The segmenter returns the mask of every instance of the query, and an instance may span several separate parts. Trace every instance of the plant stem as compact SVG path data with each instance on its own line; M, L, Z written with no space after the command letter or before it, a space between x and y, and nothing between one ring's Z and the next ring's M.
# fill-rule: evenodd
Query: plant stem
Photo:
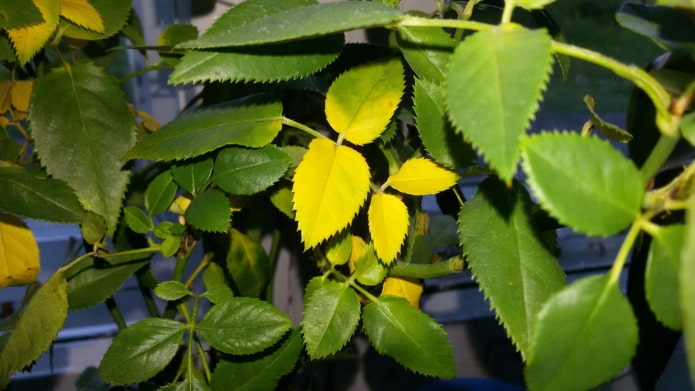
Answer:
M137 71L127 75L117 80L117 83L121 84L127 81L146 73L150 71L159 70L165 70L174 68L170 65L151 65Z
M643 165L640 170L643 182L646 185L658 172L669 157L676 146L680 138L676 135L673 136L662 133L656 144Z
M459 29L465 29L479 31L489 30L495 27L495 26L489 24L467 20L453 19L433 19L409 15L404 15L402 19L400 19L397 25L411 27L445 27Z
M640 215L634 223L631 226L625 238L622 243L615 260L611 268L607 285L611 285L617 282L621 272L624 267L626 261L630 251L631 250L638 235L642 229L642 221L645 217Z
M326 138L326 136L307 126L283 116L282 119L282 124L288 126L295 128L304 132L316 138Z
M460 273L463 269L463 262L462 258L457 256L435 264L419 264L398 262L389 272L389 276L409 277L425 279L436 278L452 274Z
M212 374L205 356L205 352L198 338L194 338L196 346L196 348L200 355L203 368L208 384L211 380L211 378Z
M511 23L512 17L513 11L516 5L513 0L506 0L504 3L504 7L503 12L500 23L501 24Z
M127 326L124 318L113 297L109 297L111 298L106 299L105 303L110 314L114 322L117 326L119 330L124 330Z
M203 257L203 258L194 271L184 284L187 287L192 288L192 285L193 281L200 273L210 262L210 255L206 253Z

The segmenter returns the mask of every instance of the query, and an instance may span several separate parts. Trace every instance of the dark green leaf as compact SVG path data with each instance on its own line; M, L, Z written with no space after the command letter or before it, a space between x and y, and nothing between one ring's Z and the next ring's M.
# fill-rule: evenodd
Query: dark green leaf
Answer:
M378 260L373 243L369 243L360 257L355 262L355 269L353 274L358 282L365 285L373 286L382 282L388 273L388 269Z
M695 58L695 43L692 38L695 34L695 25L689 15L679 10L674 8L626 2L621 5L616 15L616 19L621 26L648 37L667 50L682 51Z
M7 337L0 351L0 388L5 388L10 380L10 376L29 365L36 360L47 350L62 328L67 316L68 303L66 291L67 285L61 273L55 273L35 292L24 311L19 318L13 330Z
M664 227L655 232L649 251L647 267L645 274L645 289L648 302L657 319L669 328L676 330L682 330L683 322L680 305L679 280L681 250L684 244L685 226L679 224Z
M0 211L7 212L23 217L63 223L76 223L80 221L84 212L72 189L62 181L49 178L38 178L25 170L17 167L0 167L0 187L2 191L2 197L0 197Z
M137 233L143 234L147 233L151 231L153 227L150 218L146 215L144 211L138 207L134 206L129 206L124 209L124 217L126 223L130 229Z
M310 75L324 68L336 59L342 50L344 43L344 35L332 35L330 36L278 44L209 50L192 50L185 55L177 65L169 80L170 84L228 81L235 82L241 81L270 82L296 79Z
M211 157L209 157L202 159L192 159L178 162L171 167L171 171L175 182L182 188L194 195L198 194L205 188L212 173L213 165L213 161Z
M437 84L443 83L448 63L456 44L449 34L438 27L398 27L396 31L396 37L400 48L407 62L419 78L424 79Z
M98 376L98 368L91 366L85 369L79 376L75 382L76 391L107 391L110 389L110 385L102 381Z
M101 16L103 20L105 29L104 33L98 33L81 27L61 18L61 30L66 37L90 40L100 40L111 36L115 34L125 27L131 12L131 8L132 0L88 0L94 6Z
M242 295L252 297L260 297L272 274L272 270L270 261L264 249L259 242L255 241L247 235L235 229L231 229L230 234L230 246L226 258L227 268L237 288Z
M32 96L32 108L29 117L36 149L49 174L68 183L73 189L84 207L106 218L110 234L114 231L119 218L122 200L129 173L121 169L123 164L121 159L124 153L129 150L135 141L134 120L119 84L102 69L88 63L78 63L67 69L63 68L55 69L46 75L37 79Z
M635 219L640 212L644 191L644 186L639 172L632 162L606 142L594 137L583 137L575 133L544 133L529 137L523 144L524 170L529 176L528 182L542 206L562 223L587 234L605 236L614 234L623 229Z
M276 101L266 101L243 100L234 105L227 107L202 110L192 114L184 115L165 125L156 132L141 141L125 156L129 159L138 158L160 160L184 159L201 155L223 146L232 144L250 147L261 147L270 143L282 128L282 105Z
M174 301L178 300L184 297L193 295L193 293L182 283L178 281L165 281L158 284L154 291L157 296L163 300Z
M101 259L90 257L85 258L68 270L65 277L68 281L67 293L71 310L79 310L88 308L103 302L114 294L119 288L133 273L147 264L149 256L148 254L134 254L130 255L119 255L105 259Z
M455 168L466 168L475 162L476 156L471 146L462 139L461 135L456 135L448 120L445 111L445 92L443 88L433 83L423 79L416 79L414 86L414 108L418 133L428 153L438 162L448 167Z
M359 298L355 291L346 284L334 282L327 282L308 297L304 307L304 316L302 322L302 331L308 354L315 359L336 353L350 340L359 322L361 309Z
M223 352L236 355L257 353L275 344L292 326L290 319L276 308L269 303L256 299L244 297L238 297L226 302L214 305L205 315L197 327L202 337L213 347Z
M6 161L13 162L17 160L20 154L21 150L21 145L15 140L9 137L4 130L0 130L0 161ZM3 60L2 47L2 37L0 37L0 61Z
M212 376L211 385L213 390L262 391L276 389L278 382L282 376L292 371L300 355L302 348L302 340L298 329L294 329L281 342L264 352L248 356L240 357L236 356L223 359L218 363Z
M220 188L230 194L237 195L251 195L265 190L281 178L288 169L290 162L289 155L279 148L272 145L268 145L260 149L252 149L237 147L228 147L220 151L215 161L213 180Z
M121 331L115 338L103 357L99 367L99 377L110 383L121 385L142 382L151 378L165 368L174 357L183 341L183 337L186 327L183 323L169 319L157 318L149 318L132 325Z
M551 40L546 30L513 30L500 27L493 30L477 32L463 41L455 51L450 64L446 83L447 103L449 115L456 127L485 157L505 182L510 182L516 170L520 147L520 141L534 115L551 71L553 59L550 44Z
M536 317L544 302L554 293L565 285L565 275L560 265L539 235L531 221L531 201L525 189L521 183L514 181L511 189L496 178L492 177L480 183L478 193L462 207L459 216L459 232L461 243L474 276L512 340L524 357L528 356L529 344Z
M397 21L402 15L398 9L376 3L352 1L322 4L317 4L312 0L298 0L278 2L271 0L254 0L245 6L246 2L233 8L221 17L198 39L181 44L180 47L197 49L202 48L253 45L288 41L369 27L382 26Z
M44 21L41 13L32 1L28 2L25 0L5 0L0 3L0 29L11 29L23 27L40 23Z
M203 231L222 232L226 231L230 224L231 218L230 204L226 196L219 189L211 189L203 192L191 202L185 213L186 221L193 226Z
M166 211L174 200L178 188L173 181L173 177L170 171L166 171L154 178L147 188L145 194L145 207L150 216L156 216Z
M407 368L415 372L431 376L450 378L455 377L455 367L452 349L444 331L432 318L411 306L404 298L393 296L383 296L376 302L368 304L363 311L363 321L366 333L371 343L379 353L392 357Z
M533 335L526 371L526 379L529 390L540 390L577 391L591 389L608 380L628 365L637 345L637 323L628 300L622 295L615 281L609 281L608 276L591 276L577 281L567 287L548 301L539 314Z

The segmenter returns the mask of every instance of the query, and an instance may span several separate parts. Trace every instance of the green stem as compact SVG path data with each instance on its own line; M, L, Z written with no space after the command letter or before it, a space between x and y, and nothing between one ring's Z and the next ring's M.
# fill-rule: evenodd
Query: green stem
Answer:
M95 256L95 257L100 258L108 258L125 255L140 254L144 253L157 252L161 252L161 246L157 244L146 248L136 249L118 252L110 253L102 253ZM93 254L88 254L91 255Z
M174 68L170 65L151 65L137 71L127 75L117 80L118 83L121 84L134 78L146 73L150 71L159 70L165 70Z
M114 299L111 297L106 299L105 303L110 314L114 322L117 326L119 330L124 330L127 326L124 318Z
M204 269L210 262L210 256L209 254L205 254L193 273L192 273L184 284L187 287L192 288L192 284L195 279Z
M666 134L662 134L645 162L640 170L643 182L646 185L658 172L669 157L676 146L680 138L676 135L672 136Z
M326 138L326 136L307 126L283 116L282 119L282 124L288 126L295 128L304 132L316 138Z
M199 353L204 372L208 383L212 380L211 379L212 374L209 365L205 356L205 352L198 338L194 338L196 346L196 348Z
M479 31L490 30L496 26L494 26L489 24L467 20L453 19L433 19L409 15L404 15L402 19L399 20L398 25L409 27L444 27L460 29L465 29Z
M642 229L642 222L643 216L639 216L637 220L632 224L620 248L610 271L607 286L618 282L619 276L623 269L628 256L638 236Z
M426 279L442 277L448 275L459 273L463 270L463 261L461 257L453 257L435 264L424 264L404 263L398 262L389 270L389 276L408 277Z
M513 11L516 5L513 0L507 0L504 2L504 6L503 13L501 19L500 24L506 24L511 22L512 18Z

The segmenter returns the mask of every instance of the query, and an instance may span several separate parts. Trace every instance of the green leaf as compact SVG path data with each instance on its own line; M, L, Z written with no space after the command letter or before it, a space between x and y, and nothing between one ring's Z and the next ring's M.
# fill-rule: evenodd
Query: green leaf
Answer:
M203 274L203 282L206 289L209 289L214 286L219 285L227 286L227 279L224 268L215 262L211 262L207 264L207 265L205 270Z
M217 284L210 287L207 290L202 296L207 298L211 303L216 304L220 304L229 301L235 297L233 292L231 288L226 285Z
M153 228L152 223L150 219L143 210L138 207L134 206L129 206L124 209L124 217L126 223L130 229L137 233L144 234L150 232Z
M623 27L650 38L656 43L667 50L684 52L695 58L695 43L692 38L695 34L695 26L689 15L675 8L626 2L621 5L616 14L617 21Z
M276 389L279 379L293 370L302 350L302 340L298 329L294 329L279 343L263 352L249 356L235 356L223 358L216 366L211 381L212 390L260 391Z
M193 295L193 293L182 283L178 281L166 281L160 283L155 287L154 292L160 299L171 301L175 301L185 297Z
M135 140L134 120L119 84L101 68L89 63L78 63L68 68L55 69L36 81L32 97L32 107L29 117L36 149L42 162L53 177L63 180L72 187L85 209L93 211L106 219L110 234L114 232L120 213L121 205L128 178L128 171L122 170L122 155L131 148Z
M264 290L272 274L271 263L264 249L259 242L255 241L245 234L235 229L230 229L230 244L226 259L227 268L231 275L237 289L242 295L252 297L260 297Z
M445 110L445 92L443 88L432 82L422 79L415 79L414 90L414 108L418 133L427 151L436 161L445 166L453 168L465 168L471 166L476 160L476 156L470 144L466 143L461 136L456 134L448 121Z
M459 241L457 221L452 216L446 215L435 215L430 217L430 228L428 234L431 247L440 247L445 248L459 245Z
M80 223L80 230L83 240L90 244L98 244L103 242L107 233L108 229L106 221L104 217L88 210L84 215Z
M524 357L528 357L529 345L537 314L546 300L565 285L565 275L559 263L536 231L531 219L531 200L521 182L513 181L511 190L497 178L491 177L482 182L475 196L463 205L459 214L459 232L461 243L474 276L512 340Z
M302 331L308 354L314 359L324 357L335 353L345 346L354 333L360 318L361 307L357 293L346 284L334 282L327 282L309 296L304 306L304 316L302 320Z
M147 188L145 194L145 208L150 216L156 216L168 210L176 195L178 188L173 181L172 172L167 170L154 178Z
M633 137L633 135L625 130L613 124L603 121L595 111L595 99L589 95L585 95L584 101L591 114L591 123L598 128L603 135L607 138L626 143L630 141Z
M332 265L342 265L348 262L350 258L353 246L353 237L349 230L346 229L336 234L327 241L325 249L325 257Z
M155 226L153 232L156 237L162 239L166 239L171 236L175 236L179 235L184 232L186 227L182 224L176 223L169 221L161 221Z
M194 372L194 376L187 376L182 382L176 383L169 383L168 385L158 388L157 391L210 391L211 389L201 374Z
M477 32L464 40L455 51L450 64L446 85L447 105L450 117L459 132L481 152L504 181L509 183L515 173L520 149L520 141L536 111L551 70L553 61L549 34L544 30L512 30L499 27L493 30Z
M100 40L111 36L115 34L125 27L132 10L131 9L132 0L88 0L96 9L102 18L104 23L104 33L98 33L81 27L61 18L61 30L66 37L88 40Z
M236 297L230 301L214 305L205 315L197 327L202 337L213 347L223 352L236 355L257 353L275 344L292 326L290 319L276 308L269 303L256 299L244 297Z
M561 222L579 231L592 235L608 236L616 233L623 229L635 219L640 212L644 191L644 186L639 172L633 163L612 147L609 143L594 137L583 137L575 133L543 133L529 138L523 143L524 171L529 175L528 182L542 206Z
M61 273L54 273L34 294L15 325L13 330L7 337L0 351L0 388L4 388L8 385L11 375L29 365L40 357L49 347L63 326L67 316L68 303L66 291L67 285Z
M63 223L76 223L80 221L84 212L72 189L62 181L49 178L38 178L22 168L14 167L0 167L0 188L2 188L2 197L0 197L0 211L6 212L23 217Z
M88 257L80 261L66 272L66 278L68 282L67 294L71 310L79 310L88 308L101 303L113 295L130 276L148 263L150 255L144 254L119 255L105 259Z
M187 53L176 66L169 79L170 84L210 82L249 82L272 82L296 79L310 75L326 67L338 57L344 45L344 38L342 34L279 44L210 50L192 50Z
M682 117L680 125L680 131L683 136L691 145L695 145L695 111L687 114Z
M37 24L43 22L44 20L40 11L32 2L28 2L24 0L6 0L0 3L0 29L12 29Z
M637 345L637 323L628 300L622 295L615 281L610 280L605 276L591 276L574 282L548 301L540 313L536 323L525 373L529 390L562 391L584 390L591 389L607 381L629 364Z
M239 101L228 107L202 110L191 114L184 115L165 125L156 132L145 138L140 142L126 155L127 160L137 158L159 160L184 159L201 155L223 146L232 144L250 147L261 147L270 143L282 128L282 105L277 101L252 99Z
M237 147L228 147L219 152L215 161L213 180L220 188L230 194L237 195L250 195L258 193L270 187L284 175L290 165L290 156L281 149L273 145L268 145L259 149L252 149Z
M355 262L355 269L353 274L356 280L362 284L372 286L379 284L384 280L387 275L389 270L379 261L375 251L373 243L369 243L360 257Z
M204 190L212 173L213 165L213 160L210 156L206 158L199 158L177 162L171 167L171 171L174 181L182 188L194 195L198 195L203 190Z
M398 9L376 3L352 1L322 4L315 4L315 1L305 0L284 1L280 3L270 0L255 0L242 8L240 4L221 16L199 39L180 44L179 47L195 49L217 47L253 45L287 41L370 27L383 26L397 21L402 15Z
M292 202L293 194L291 190L291 187L283 185L284 186L277 187L270 195L270 200L275 207L282 213L294 221L295 215Z
M654 233L653 240L650 247L645 275L645 286L646 296L650 307L659 321L668 327L675 330L682 330L683 322L680 305L679 280L681 250L685 244L684 240L685 226L679 224L663 227Z
M164 47L159 52L161 60L162 60L171 65L177 65L181 59L181 53L168 53L166 49L168 47L170 52L173 52L172 47L180 43L190 40L196 39L198 36L198 31L197 27L189 24L173 24L166 27L157 40L157 45Z
M187 326L180 322L168 319L158 318L148 318L132 325L121 331L115 338L103 357L99 366L99 374L100 378L110 383L120 385L142 382L147 380L154 376L166 367L174 357L183 341L183 336Z
M363 322L368 339L379 353L390 356L410 370L427 375L448 378L452 378L456 375L452 349L444 331L432 318L422 312L411 307L407 300L401 297L391 296L383 296L376 302L368 304L363 311Z
M680 261L679 277L680 297L680 303L683 321L684 339L686 350L688 357L688 363L691 379L695 379L695 306L692 305L695 303L695 274L695 199L691 198L688 203L688 207L686 215L686 226L684 236L684 246L681 252Z
M217 189L209 189L202 193L191 202L185 213L186 222L203 231L218 232L225 232L230 225L231 217L230 203L224 193Z
M438 27L407 27L399 26L396 30L396 36L398 44L405 59L418 77L434 83L443 83L445 76L447 67L452 53L456 45L456 43L451 36L442 29Z
M171 236L166 238L165 238L161 245L161 253L163 257L169 257L173 256L177 253L181 246L182 239L178 236Z

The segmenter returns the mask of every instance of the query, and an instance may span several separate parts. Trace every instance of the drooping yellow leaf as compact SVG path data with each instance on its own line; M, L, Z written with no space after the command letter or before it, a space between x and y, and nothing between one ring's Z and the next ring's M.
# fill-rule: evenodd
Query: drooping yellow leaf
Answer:
M390 295L400 296L408 300L411 306L417 309L419 308L419 303L421 295L423 291L423 284L418 280L413 278L388 276L384 281L381 296Z
M459 177L457 173L441 166L433 161L426 158L414 158L406 161L397 172L389 177L386 184L403 193L414 195L422 195L435 194L447 189L454 185Z
M370 179L370 170L365 158L352 148L336 144L329 139L317 138L312 141L297 168L293 180L293 207L296 212L296 219L305 248L311 248L347 226L356 215L368 195Z
M93 5L88 0L61 0L60 15L66 19L82 27L102 34L105 30L104 22L102 17Z
M29 108L30 100L33 87L33 81L27 80L21 81L15 81L12 85L10 94L11 96L11 103L14 108L19 111L24 112L28 112Z
M344 134L345 139L357 145L364 145L379 137L386 128L400 101L404 88L403 66L399 59L394 58L384 61L379 61L359 66L348 71L339 76L332 84L327 93L325 105L326 118L333 129L340 134Z
M377 255L385 263L389 264L394 260L399 252L408 231L409 220L407 207L399 197L390 194L382 193L377 193L372 196L368 214L369 228Z
M18 58L21 63L26 63L43 47L53 34L58 25L60 9L60 0L32 0L43 16L44 22L30 26L6 30L14 46Z
M32 233L23 221L15 216L7 214L0 214L0 289L9 286L13 286L29 284L35 281L40 270L39 253L38 246Z

